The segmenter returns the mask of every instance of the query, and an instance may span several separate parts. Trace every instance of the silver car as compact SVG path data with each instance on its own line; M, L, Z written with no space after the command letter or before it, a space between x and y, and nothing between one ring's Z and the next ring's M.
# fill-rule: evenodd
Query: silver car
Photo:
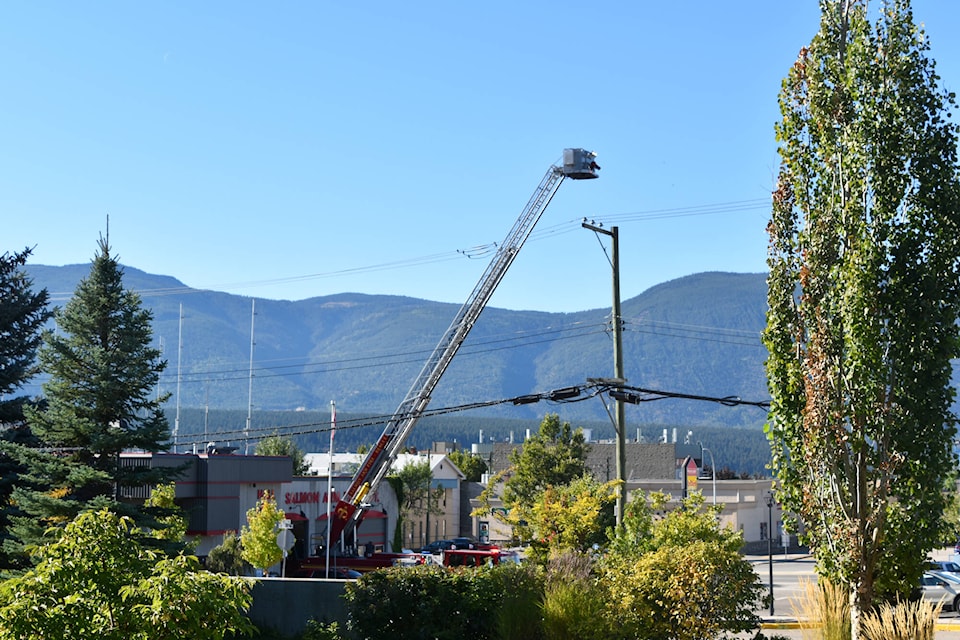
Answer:
M935 604L942 604L944 609L951 609L954 611L960 611L960 583L947 579L946 575L938 575L930 572L926 572L922 575L921 582L921 598L925 601Z

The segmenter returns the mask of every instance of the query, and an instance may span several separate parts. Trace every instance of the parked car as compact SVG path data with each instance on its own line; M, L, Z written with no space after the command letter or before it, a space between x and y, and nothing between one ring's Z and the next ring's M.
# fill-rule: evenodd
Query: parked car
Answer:
M454 546L453 548L459 550L472 550L477 548L477 542L473 539L469 537L457 537L450 540Z
M951 609L954 611L960 611L960 583L956 583L948 580L943 576L934 574L926 571L922 576L921 581L921 598L925 601L935 604L942 604L944 609Z
M960 564L952 561L944 561L928 559L926 563L926 570L932 572L944 572L960 576Z
M449 550L454 548L454 542L451 540L436 540L436 541L429 543L421 548L421 553L438 554L442 551Z

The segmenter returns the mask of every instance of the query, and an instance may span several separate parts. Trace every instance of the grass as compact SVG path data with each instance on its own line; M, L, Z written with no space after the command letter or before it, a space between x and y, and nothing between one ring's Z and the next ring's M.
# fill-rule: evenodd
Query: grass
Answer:
M941 612L941 605L935 605L921 600L916 602L901 602L894 605L884 603L876 611L865 614L861 622L861 637L865 640L934 640L936 624Z
M850 640L850 621L849 596L845 589L826 580L818 582L804 581L802 594L794 602L794 609L800 625L801 635L804 640Z

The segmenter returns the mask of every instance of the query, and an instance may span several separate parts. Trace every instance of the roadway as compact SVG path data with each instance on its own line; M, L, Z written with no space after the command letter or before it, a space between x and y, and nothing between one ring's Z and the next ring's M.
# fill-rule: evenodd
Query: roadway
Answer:
M775 554L771 557L766 555L755 555L747 556L747 560L752 564L762 584L769 586L770 567L772 558L774 603L772 615L769 606L757 612L763 619L763 633L767 636L778 635L793 639L800 639L804 637L797 623L797 612L798 604L803 594L804 585L815 579L814 562L811 556L806 554ZM960 616L956 611L942 612L936 635L936 640L960 640ZM942 549L930 554L935 559L951 559L954 549ZM737 637L748 638L753 636L745 634Z

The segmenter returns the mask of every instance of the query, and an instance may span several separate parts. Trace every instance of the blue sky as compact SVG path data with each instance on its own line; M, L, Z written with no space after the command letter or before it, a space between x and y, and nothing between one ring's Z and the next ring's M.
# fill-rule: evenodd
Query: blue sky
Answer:
M0 9L0 146L0 203L4 224L2 252L35 247L32 263L58 265L90 262L109 215L111 243L125 265L175 277L189 286L280 300L348 292L401 295L462 304L487 266L489 248L504 238L544 174L568 146L595 150L602 169L600 180L564 183L490 303L496 307L570 312L610 306L610 268L597 237L579 226L583 216L620 229L622 296L627 299L658 283L700 271L765 271L767 204L778 164L773 130L779 86L797 52L818 30L819 10L816 0L739 0L735 2L537 2L474 3L190 2L5 3ZM915 0L914 18L925 25L945 88L960 86L960 46L953 37L960 22L960 2Z

